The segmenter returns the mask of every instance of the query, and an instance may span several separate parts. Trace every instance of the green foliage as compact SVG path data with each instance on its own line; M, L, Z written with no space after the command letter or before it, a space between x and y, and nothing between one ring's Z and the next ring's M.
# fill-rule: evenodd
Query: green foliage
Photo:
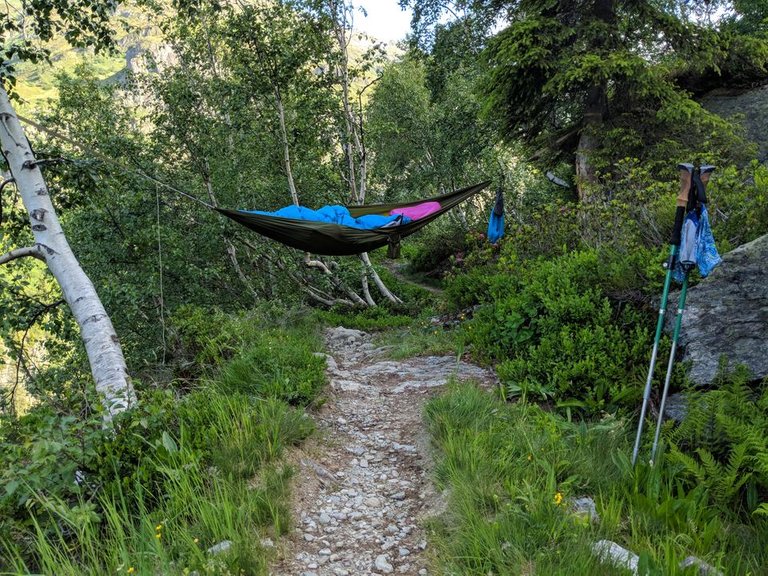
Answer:
M329 326L339 326L366 331L378 331L409 326L413 321L412 317L400 314L384 306L379 306L351 312L335 310L315 310L313 315L322 323Z
M266 303L260 307L239 315L230 315L217 311L212 313L196 307L182 307L173 320L181 357L180 364L197 363L197 369L191 365L192 373L201 373L203 368L210 365L208 372L215 376L218 388L227 393L238 393L266 398L278 398L293 405L309 405L318 395L325 383L325 359L314 354L323 348L320 336L314 323L309 323L309 327L290 326L292 313L282 308Z
M679 462L659 461L655 466L631 465L629 457L635 427L611 416L578 424L524 402L507 404L470 385L456 386L427 405L426 418L437 453L435 474L439 487L447 489L447 510L430 523L438 572L455 574L616 574L624 572L598 563L591 550L595 540L610 539L640 554L639 574L688 574L677 567L684 558L694 554L728 574L759 574L768 559L768 523L758 514L736 520L731 504L711 499L710 487L719 481L710 478L709 485L696 485L683 479ZM572 499L586 495L593 497L600 520L572 512Z
M138 406L113 418L113 429L105 429L100 414L62 415L46 403L18 419L0 421L0 570L37 571L61 574L101 574L134 567L135 572L183 573L184 568L212 574L266 573L266 552L257 544L265 529L278 536L287 528L286 491L290 470L278 464L286 447L299 444L315 427L304 412L286 403L311 403L324 383L324 360L311 354L320 347L315 333L269 327L269 316L285 316L267 305L244 317L228 317L219 311L216 324L193 308L185 309L179 320L184 344L205 360L222 364L202 367L200 371L219 375L180 398L175 390L136 385L140 396ZM233 542L230 551L213 559L204 550L225 539ZM201 345L208 338L212 343L207 349ZM72 552L73 541L78 543L77 554Z
M292 404L307 405L314 400L325 384L325 358L314 354L318 349L316 336L296 333L291 334L278 330L264 330L250 345L235 356L222 371L217 383L224 393L242 393L267 398L278 398Z
M613 474L609 453L622 445L621 426L611 421L588 429L571 425L536 407L522 404L511 406L502 403L475 387L463 385L428 403L426 417L432 437L438 448L436 475L439 487L449 489L448 512L431 523L437 546L438 571L442 573L485 574L545 573L550 574L579 573L598 573L598 564L588 550L600 532L588 522L574 521L567 512L567 498L589 493L607 482Z
M722 172L718 171L717 177L712 179L709 191L711 202L710 209L712 225L721 253L752 240L768 232L768 168L754 162L743 171L731 166L725 168Z
M547 396L555 396L559 402L596 412L635 397L650 339L649 329L643 327L644 314L633 307L615 305L607 295L641 284L642 254L628 259L605 252L584 250L548 260L541 259L517 266L506 275L496 274L489 291L488 302L479 308L466 328L466 339L478 355L499 361L498 374L510 397L526 391L537 391Z
M51 50L46 43L59 36L64 38L70 46L79 48L92 47L98 52L112 50L114 41L114 29L111 21L113 14L114 6L111 2L100 0L75 0L71 2L58 0L49 0L22 5L23 10L10 5L3 14L1 27L3 50L2 57L3 63L0 67L0 78L14 85L16 80L16 66L19 61L36 62L48 60ZM23 12L23 18L16 17Z
M748 385L749 375L743 367L728 375L723 368L713 390L702 392L693 391L688 394L688 408L685 420L669 434L669 448L667 459L681 467L679 475L686 480L689 487L703 487L713 503L745 518L756 512L768 499L768 443L764 433L768 423L768 383L764 382L755 391Z

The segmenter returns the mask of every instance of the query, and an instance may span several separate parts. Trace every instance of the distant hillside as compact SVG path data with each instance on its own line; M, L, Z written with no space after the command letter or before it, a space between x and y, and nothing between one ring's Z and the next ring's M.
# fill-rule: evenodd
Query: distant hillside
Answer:
M149 53L154 61L167 64L173 61L172 49L163 42L162 34L149 14L139 9L121 9L116 16L117 40L117 49L114 55L95 55L92 49L73 49L62 39L51 42L51 64L22 64L18 66L16 91L24 101L22 108L33 109L56 97L56 76L64 72L73 72L79 65L87 63L95 74L106 81L119 82L124 78L127 71L146 71L144 57ZM360 59L373 40L357 36L353 41L349 51L351 60ZM389 44L386 49L387 60L394 60L403 52L394 45Z
M48 43L51 53L51 63L32 64L24 63L18 66L17 83L16 90L25 102L24 108L35 108L47 100L56 96L56 76L61 73L74 71L79 64L88 63L97 76L105 79L113 77L131 66L131 62L137 55L160 48L162 44L162 35L146 12L136 9L122 9L115 16L117 44L116 53L111 55L95 55L92 49L73 49L61 38Z

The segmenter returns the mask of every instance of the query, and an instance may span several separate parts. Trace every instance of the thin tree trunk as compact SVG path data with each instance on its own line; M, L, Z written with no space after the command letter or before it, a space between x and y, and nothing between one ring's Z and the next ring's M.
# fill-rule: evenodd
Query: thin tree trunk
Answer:
M376 303L372 297L370 293L369 285L368 280L368 271L364 266L361 277L361 284L364 298L367 304L371 307L376 307Z
M364 178L366 173L362 171L360 187L357 183L356 172L356 160L360 160L360 152L362 147L357 128L354 113L351 106L349 93L350 87L347 50L348 46L345 27L346 19L344 0L340 3L335 0L330 0L329 5L332 15L334 33L340 54L339 69L340 82L342 94L342 102L347 141L343 146L346 152L349 174L349 180L350 194L352 201L361 204L365 202Z
M580 202L589 202L593 200L597 184L597 178L594 166L594 157L600 146L599 133L607 113L607 87L604 83L591 87L587 92L584 104L583 126L577 147L575 162L577 188ZM607 29L612 31L616 28L614 0L596 0L593 6L593 11L595 18L605 24ZM613 41L610 33L596 41L594 48L599 51L610 48Z
M226 250L235 271L246 289L257 302L259 296L242 270L239 264L235 247L226 235L222 235ZM204 158L204 170L203 177L209 199L214 207L218 207L218 203L214 193L212 184L210 178L209 162Z
M348 40L346 32L347 17L345 12L346 8L344 1L329 0L328 4L332 17L334 31L340 55L340 78L343 112L346 134L346 140L344 147L347 153L349 176L350 195L354 202L362 205L365 201L366 194L367 162L366 153L362 135L362 110L359 126L355 118L355 114L350 101L350 83L348 61ZM375 270L367 253L361 253L360 258L381 294L392 303L403 303L400 299L388 289ZM371 300L366 276L363 284L366 300ZM356 173L359 177L359 183L356 179Z
M576 182L580 202L592 202L597 182L597 178L594 166L594 156L598 150L600 145L598 134L603 122L606 96L604 86L595 86L588 92L584 117L584 124L577 147L575 159Z
M299 199L292 172L289 144L285 118L284 108L281 94L279 88L275 86L275 101L279 119L280 131L284 155L284 166L291 196L294 205L299 206Z
M4 88L0 86L0 144L29 217L36 248L60 286L64 297L80 329L96 388L106 412L105 419L109 421L112 416L129 408L135 401L135 394L117 335L92 283L79 264L70 247L61 226L50 198L46 184L21 126Z
M377 273L370 260L368 253L367 252L360 254L360 257L370 274L381 294L391 302L397 304L401 304L402 300L389 290Z

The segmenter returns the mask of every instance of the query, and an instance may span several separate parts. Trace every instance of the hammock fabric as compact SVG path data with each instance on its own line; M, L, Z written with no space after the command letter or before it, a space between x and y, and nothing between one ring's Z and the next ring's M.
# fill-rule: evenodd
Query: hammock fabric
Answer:
M358 254L389 245L391 258L397 255L400 239L413 233L471 196L485 189L491 183L487 181L457 191L432 198L405 203L397 203L348 206L350 215L354 218L366 215L378 215L387 216L405 209L432 202L439 203L440 207L424 216L398 226L366 230L336 224L278 217L238 210L215 209L224 215L260 234L297 249L321 255L341 256Z

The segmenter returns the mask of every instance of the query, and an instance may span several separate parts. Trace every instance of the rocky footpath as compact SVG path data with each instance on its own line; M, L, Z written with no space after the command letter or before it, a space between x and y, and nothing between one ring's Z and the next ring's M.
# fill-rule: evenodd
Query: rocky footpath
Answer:
M449 357L419 357L401 361L384 360L385 350L374 347L367 333L337 327L326 334L330 354L327 358L330 387L327 401L316 415L319 430L315 440L294 456L299 473L294 484L294 507L295 529L280 550L280 557L270 574L284 576L313 576L383 574L427 574L428 548L422 520L439 512L441 498L430 485L428 441L422 419L423 403L453 376L462 380L476 380L481 386L494 383L493 373Z

